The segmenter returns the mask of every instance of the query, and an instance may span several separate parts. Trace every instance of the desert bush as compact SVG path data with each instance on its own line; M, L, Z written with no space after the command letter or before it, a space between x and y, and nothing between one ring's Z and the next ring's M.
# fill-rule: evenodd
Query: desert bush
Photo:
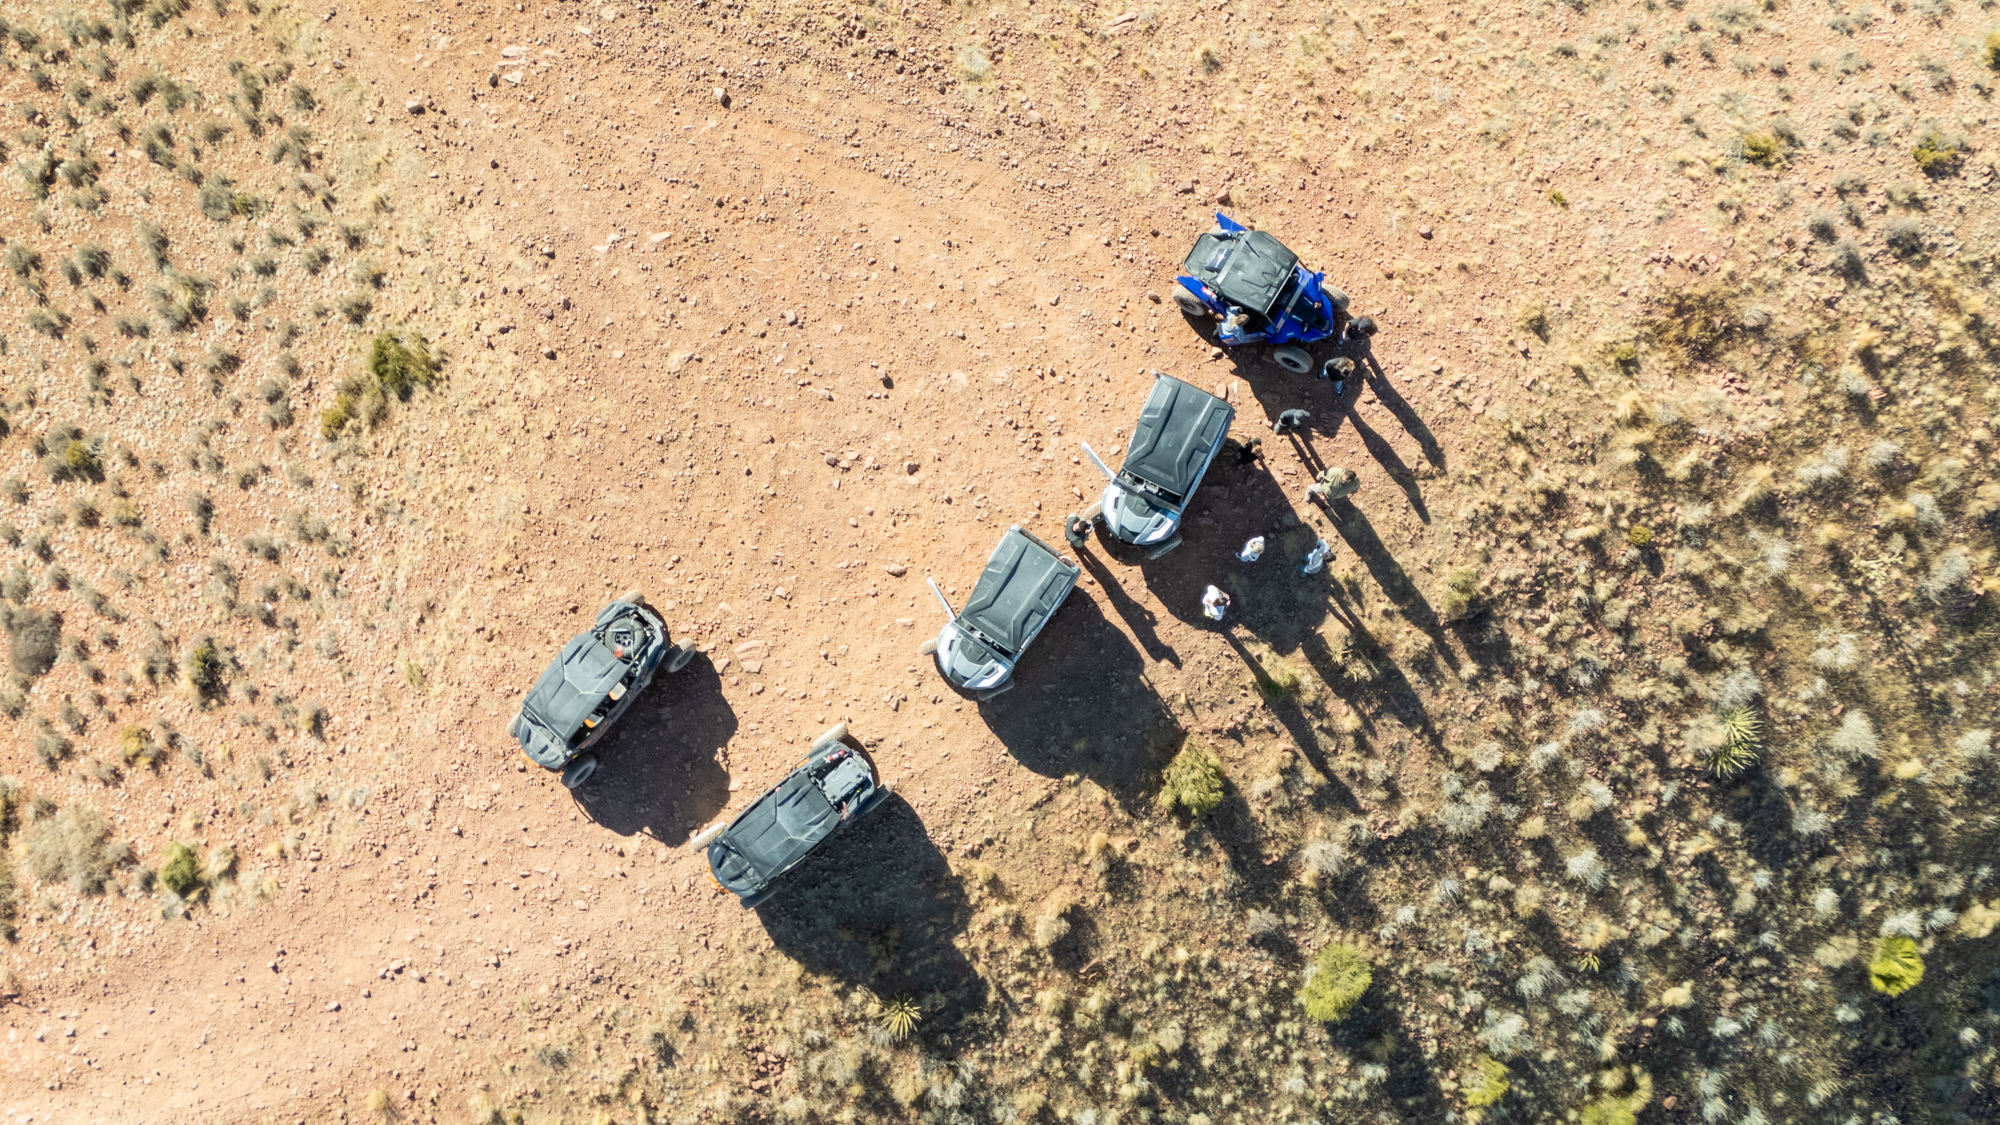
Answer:
M89 806L77 805L58 811L51 817L32 826L25 835L29 871L41 882L65 882L78 893L99 894L114 871L130 859L130 847L110 840L110 827L101 814Z
M192 898L203 888L203 868L200 857L195 849L179 841L175 841L168 844L163 854L163 860L158 873L159 880L169 890L183 899Z
M1958 171L1963 155L1963 144L1944 136L1934 129L1927 129L1921 134L1912 150L1913 159L1926 175L1935 178L1953 175Z
M31 680L46 674L54 666L59 654L63 620L59 612L28 607L16 608L0 608L0 626L4 627L8 637L9 664L15 675Z
M1456 568L1448 574L1440 592L1439 603L1440 617L1447 623L1463 620L1476 609L1483 599L1484 594L1479 572L1473 568Z
M366 366L376 383L385 393L406 400L417 387L429 388L435 384L440 374L438 363L429 353L426 342L420 334L407 333L403 336L388 331L376 335L371 341Z
M163 273L162 280L148 287L148 293L155 314L173 331L187 331L206 318L209 310L207 300L213 289L213 282L168 268Z
M212 638L202 637L190 650L183 666L184 677L192 690L201 698L214 698L224 689L227 664Z
M1909 257L1922 252L1925 244L1922 227L1919 221L1909 216L1900 216L1891 219L1884 225L1884 239L1889 248L1901 257Z
M1761 166L1768 167L1779 162L1785 156L1785 146L1782 140L1772 134L1746 134L1742 139L1742 151L1745 159Z
M1205 817L1220 804L1224 794L1225 779L1220 764L1206 749L1190 739L1162 773L1161 788L1156 800L1160 807L1169 812L1183 812L1194 820Z
M1868 968L1870 987L1891 997L1899 996L1921 982L1925 969L1923 960L1915 941L1908 936L1892 935L1880 938L1875 956Z
M1322 948L1316 957L1305 985L1297 996L1309 1018L1321 1022L1336 1022L1346 1017L1358 1004L1372 982L1372 967L1360 950L1346 943L1334 942Z

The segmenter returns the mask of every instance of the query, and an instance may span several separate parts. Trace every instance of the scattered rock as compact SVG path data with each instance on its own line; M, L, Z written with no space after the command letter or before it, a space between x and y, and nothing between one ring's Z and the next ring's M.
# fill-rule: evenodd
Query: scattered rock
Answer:
M1433 237L1433 233L1432 228L1427 225L1423 225L1419 227L1417 232L1421 238L1428 240Z
M1040 126L1045 123L1042 115L1037 111L1030 110L1026 115L1026 120L1029 125L1034 126Z
M514 85L518 85L522 83L525 76L524 71L520 70L515 70L507 73L503 76L505 81Z
M501 53L502 58L515 59L522 57L524 53L524 48L518 45L509 45L502 48Z
M887 573L895 577L901 577L907 574L908 568L905 564L899 563L886 564L884 568Z
M713 95L716 102L724 108L728 108L730 104L730 96L724 87L715 87L713 90Z
M792 310L788 310L783 313L784 323L788 326L796 326L799 318L797 312Z
M421 116L425 111L425 106L421 101L415 100L410 100L406 102L404 107L407 113L413 116Z

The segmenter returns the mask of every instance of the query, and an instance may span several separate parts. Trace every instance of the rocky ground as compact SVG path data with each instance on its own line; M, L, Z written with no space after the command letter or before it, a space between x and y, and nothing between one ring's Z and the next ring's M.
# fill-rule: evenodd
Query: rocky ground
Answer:
M440 5L181 9L8 13L9 199L2 317L12 690L0 748L12 815L0 1096L13 1121L878 1117L1216 1120L1370 1112L1421 1121L1464 1112L1479 1059L1511 1061L1525 1116L1624 1098L1624 1066L1651 1070L1649 1119L1686 1120L1728 1073L1728 1114L1783 1113L1837 1065L1740 1064L1654 1042L1690 966L1773 957L1738 889L1793 882L1800 912L1763 923L1796 943L1799 978L1861 970L1804 911L1839 844L1773 848L1742 832L1770 804L1856 808L1851 847L1910 833L1891 795L1808 765L1850 708L1908 739L1880 772L1906 783L1991 721L1991 258L1990 51L1983 9L1380 6L1352 13L1260 6ZM924 579L961 601L1008 523L1049 538L1102 484L1076 443L1116 453L1156 369L1230 391L1264 458L1210 474L1182 549L1155 563L1089 546L1083 583L999 700L954 695L916 648L943 621ZM1276 233L1383 325L1348 393L1208 341L1171 302L1174 267L1217 208ZM899 794L874 837L787 907L747 913L712 888L688 837L763 792L822 728L844 720ZM704 656L651 688L607 745L598 781L573 796L514 749L505 724L552 652L609 598L634 585ZM1548 1015L1539 1070L1473 984L1542 953L1602 963L1605 1026ZM1371 945L1383 996L1366 1031L1300 1027L1290 999L1314 950L1334 936ZM1762 788L1716 786L1685 726L1744 668L1768 730ZM443 376L367 416L349 378L378 331L425 338ZM1215 749L1233 797L1207 829L1157 810L1158 769L1190 739ZM1984 1093L1861 1086L1814 1108L1977 1116ZM1923 880L1857 875L1840 932L1872 942ZM1953 797L1920 814L1966 835L1933 864L1976 867L1975 753ZM1840 445L1856 466L1893 440L1877 476L1835 495L1796 464ZM1846 629L1885 667L1864 691L1815 657ZM1745 981L1714 965L1697 1011L1742 1027ZM1303 496L1322 464L1356 467L1362 491L1330 513ZM1992 954L1971 920L1948 976L1973 992ZM915 1040L869 1032L894 993L926 1012ZM1975 921L1988 890L1968 874L1935 905ZM1940 1068L1981 1087L1985 1031ZM1843 982L1784 1035L1826 1037ZM185 895L160 882L178 843L202 865ZM1444 611L1448 575L1479 574L1473 610ZM888 906L827 896L871 868ZM1677 899L1713 851L1720 898ZM1199 616L1207 583L1235 595L1222 629ZM1337 547L1327 574L1296 573L1315 537ZM34 623L53 612L57 654L39 664ZM1313 412L1304 435L1269 432L1287 408ZM1254 566L1232 558L1253 533L1273 544Z

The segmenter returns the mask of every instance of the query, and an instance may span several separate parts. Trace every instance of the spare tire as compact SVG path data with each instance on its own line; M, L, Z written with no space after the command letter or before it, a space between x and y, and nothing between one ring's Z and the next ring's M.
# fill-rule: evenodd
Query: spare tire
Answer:
M1305 374L1315 367L1312 355L1303 348L1289 345L1273 348L1272 358L1278 365L1295 374Z

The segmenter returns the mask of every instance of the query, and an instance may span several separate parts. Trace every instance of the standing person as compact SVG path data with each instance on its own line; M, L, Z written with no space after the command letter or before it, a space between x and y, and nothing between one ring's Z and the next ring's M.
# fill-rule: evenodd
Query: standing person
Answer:
M1265 549L1266 543L1265 537L1260 535L1248 539L1236 556L1239 561L1254 562L1260 558Z
M1319 538L1312 549L1308 554L1301 568L1300 572L1305 575L1317 574L1323 567L1332 550L1331 544L1323 538Z
M1086 544L1091 531L1091 524L1076 513L1069 513L1064 522L1064 534L1067 541L1073 548L1081 550Z
M1309 422L1311 416L1309 412L1302 409L1290 409L1281 413L1274 424L1274 434L1282 434L1289 430L1303 430Z
M1307 488L1308 497L1330 503L1335 500L1342 499L1358 491L1358 476L1353 470L1330 465L1319 473L1315 483Z
M1354 373L1355 365L1352 359L1344 356L1337 356L1327 361L1320 370L1320 379L1333 379L1333 392L1337 398L1344 394L1345 380Z
M1204 615L1212 621L1221 622L1231 602L1230 596L1212 584L1207 586L1202 601Z

